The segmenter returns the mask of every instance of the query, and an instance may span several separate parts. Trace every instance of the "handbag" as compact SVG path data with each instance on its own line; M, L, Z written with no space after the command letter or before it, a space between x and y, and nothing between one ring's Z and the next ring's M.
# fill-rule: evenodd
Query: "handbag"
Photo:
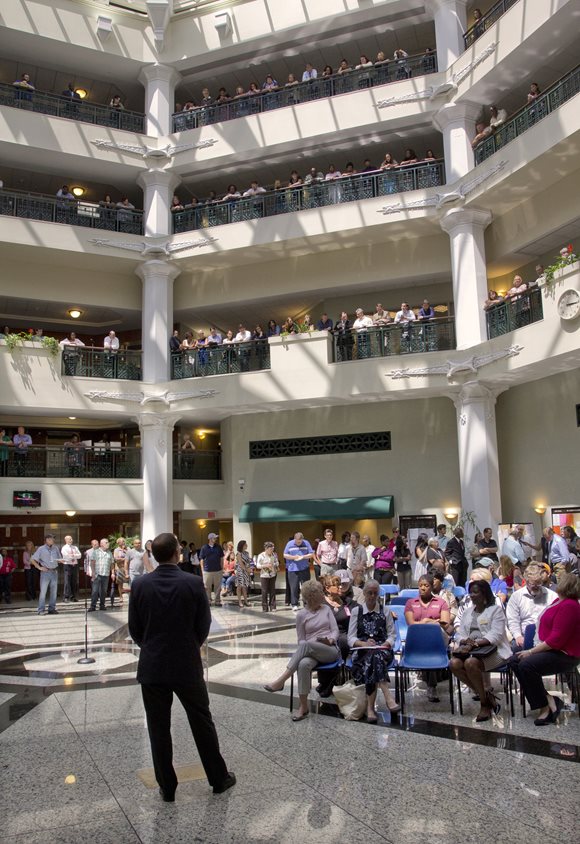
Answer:
M452 652L452 656L461 659L466 659L472 656L479 657L483 659L493 654L497 651L497 645L486 645L484 646L478 647L471 649L461 647Z
M363 684L357 686L352 680L343 685L334 687L333 692L334 697L337 702L339 709L345 720L360 720L366 711L367 705L365 685Z

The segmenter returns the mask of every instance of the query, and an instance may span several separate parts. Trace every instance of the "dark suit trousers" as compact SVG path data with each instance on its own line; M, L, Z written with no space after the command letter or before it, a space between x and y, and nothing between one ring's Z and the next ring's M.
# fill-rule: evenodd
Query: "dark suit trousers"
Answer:
M223 783L229 773L220 752L218 737L209 707L209 699L205 682L200 678L197 684L185 686L181 685L167 686L141 683L142 694L146 715L155 773L158 784L166 794L171 795L176 791L177 779L173 766L173 750L171 734L171 710L174 692L185 709L195 743L209 783L212 787Z

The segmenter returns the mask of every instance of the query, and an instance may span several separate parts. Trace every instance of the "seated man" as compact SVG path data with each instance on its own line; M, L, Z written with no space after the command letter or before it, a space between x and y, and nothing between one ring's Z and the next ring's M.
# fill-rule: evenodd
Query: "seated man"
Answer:
M486 126L486 124L480 121L476 125L476 134L471 143L471 144L474 149L477 145L491 134L493 130L491 126Z
M537 624L539 617L543 610L557 599L557 594L542 585L542 571L539 565L532 563L527 568L525 574L526 585L514 592L507 603L506 620L508 628L513 637L511 644L513 652L517 652L523 650L525 630L529 624Z

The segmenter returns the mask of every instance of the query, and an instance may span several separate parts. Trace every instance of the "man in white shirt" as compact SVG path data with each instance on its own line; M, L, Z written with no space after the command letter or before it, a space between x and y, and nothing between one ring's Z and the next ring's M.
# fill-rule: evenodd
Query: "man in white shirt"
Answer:
M119 340L114 330L111 330L108 335L104 339L104 347L105 351L113 353L118 351L119 347Z
M77 338L75 333L71 332L69 337L65 338L59 342L59 346L63 354L63 358L65 373L65 375L75 375L79 357L77 349L86 345L81 340Z
M78 582L78 561L81 557L81 553L77 546L73 544L73 537L68 534L65 538L65 543L61 549L61 558L63 563L64 581L64 602L67 603L70 601L77 602Z
M542 573L539 565L533 563L528 566L525 573L526 585L513 593L507 604L506 613L506 622L509 630L513 637L512 650L516 652L523 650L525 630L529 624L537 624L540 616L544 609L558 599L558 595L554 592L541 585Z
M306 68L302 76L302 82L306 82L317 78L317 69L313 67L311 63L306 63Z
M372 554L375 550L375 546L371 543L369 535L363 535L361 539L361 543L365 549L367 556L367 566L366 573L368 578L372 579L374 572L374 560Z
M245 198L252 197L257 195L266 193L266 189L260 186L257 180L253 180L251 184L250 188L245 191L242 196Z
M409 343L411 335L411 324L415 321L416 317L414 312L407 303L402 303L401 308L396 314L394 322L402 327L401 336L401 340L405 341Z
M356 308L356 318L353 323L352 329L357 332L357 355L358 359L369 357L370 351L370 339L368 335L368 329L373 327L373 319L365 314L362 308Z
M245 328L244 324L239 324L238 332L234 338L234 343L244 344L239 348L238 353L241 371L249 371L250 365L250 357L252 353L252 348L248 345L252 338L251 332Z
M347 547L346 552L347 568L353 575L357 572L366 573L367 561L367 554L365 548L360 542L360 533L354 530L351 534L350 544Z
M514 565L518 565L526 561L525 553L519 540L519 531L517 527L515 527L510 530L508 537L504 541L501 552L501 554L509 557Z

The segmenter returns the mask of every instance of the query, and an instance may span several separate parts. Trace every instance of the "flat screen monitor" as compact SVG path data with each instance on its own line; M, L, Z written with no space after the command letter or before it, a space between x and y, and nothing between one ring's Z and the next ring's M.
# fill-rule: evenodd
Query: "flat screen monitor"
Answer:
M19 508L31 509L32 508L39 508L41 505L41 491L36 491L25 490L23 491L13 491L13 506Z

